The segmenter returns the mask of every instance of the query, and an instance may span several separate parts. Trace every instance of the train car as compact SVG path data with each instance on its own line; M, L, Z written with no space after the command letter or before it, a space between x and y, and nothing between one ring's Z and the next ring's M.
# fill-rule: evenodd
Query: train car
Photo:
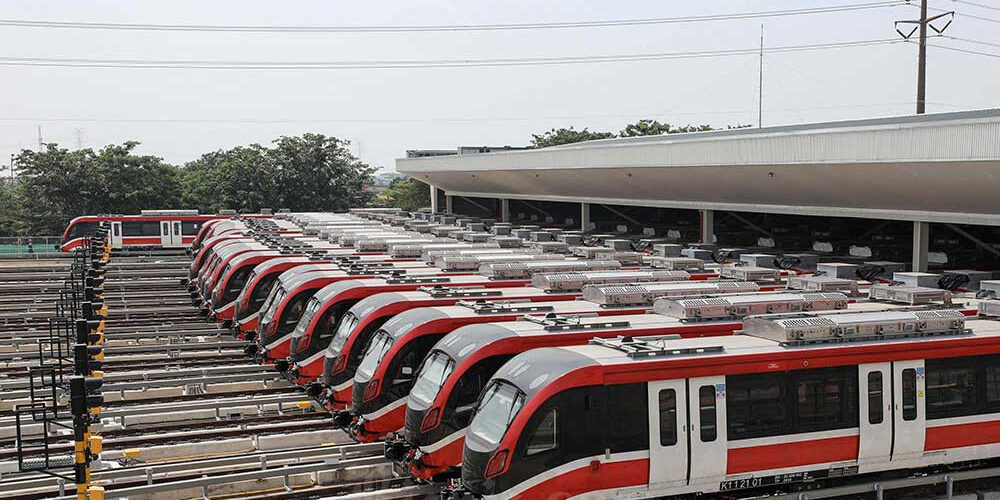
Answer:
M261 308L270 297L270 293L275 283L284 272L292 268L314 264L332 264L334 260L324 259L318 259L302 256L285 256L266 260L255 266L247 278L246 283L240 291L233 305L233 323L231 327L235 336L242 337L249 332L255 332Z
M484 299L494 302L566 300L580 295L585 284L654 281L678 281L692 279L691 275L685 272L661 271L610 271L603 272L534 276L530 287L487 289L446 287L442 286L422 287L414 291L379 294L362 299L345 312L319 303L321 298L318 293L293 333L291 350L289 378L300 386L309 384L322 374L325 354L331 338L338 336L344 338L357 335L364 345L373 332L392 316L413 308L453 305L461 301ZM310 392L320 391L318 383Z
M426 307L402 313L385 323L381 329L396 328L402 325L415 332L426 332L443 335L465 325L503 321L512 321L526 314L590 314L601 316L639 313L651 309L657 296L653 291L644 295L646 302L631 299L626 303L609 305L593 300L578 300L550 302L543 306L484 301L440 307ZM359 330L355 329L346 336L335 335L325 353L323 379L324 390L322 402L331 411L342 410L352 402L354 376L367 348L369 339L361 338ZM740 283L735 286L720 286L707 281L705 286L697 288L668 286L655 288L656 293L669 294L685 293L692 294L702 294L714 289L718 293L751 293L761 289L755 283ZM603 298L615 297L615 289L606 289ZM347 426L353 417L349 412L341 426ZM554 287L557 280L539 279L537 283L551 282ZM676 282L663 285L682 285L686 282ZM581 285L585 289L596 285Z
M464 431L471 417L476 398L486 382L502 364L515 355L530 349L546 346L585 344L590 338L584 329L553 330L522 323L513 322L463 327L442 338L432 349L422 365L407 401L404 432L386 445L386 454L416 478L427 480L455 470L461 463ZM641 334L640 329L653 324L638 326L632 331L610 329L594 335L603 337L675 334L684 337L702 335L729 334L743 326L740 320L757 310L744 308L731 314L702 315L697 322L688 321L687 310L675 308L677 303L723 300L739 304L749 302L764 310L834 310L848 308L849 298L841 293L813 294L765 293L685 299L657 299L652 310L666 321L660 331ZM614 318L619 321L630 321L631 315ZM632 324L643 325L645 320L637 320Z
M745 319L742 335L691 339L638 338L595 339L587 346L534 349L515 356L498 370L481 394L466 436L462 465L462 490L445 494L452 498L470 493L483 499L585 498L652 498L740 491L740 495L767 495L804 481L815 487L944 465L963 466L1000 456L1000 400L992 396L1000 391L1000 321L967 319L958 309L906 309L875 312L769 315Z
M368 271L374 266L381 266L385 274L401 274L410 268L426 267L425 265L411 261L390 259L384 256L358 256L353 254L350 249L344 249L342 254L340 250L327 252L321 256L313 256L309 258L281 258L261 263L253 272L234 304L234 333L238 336L256 335L260 315L264 310L264 306L277 279L286 271L296 269L298 273L322 269L329 270L341 270L354 273Z
M206 266L199 274L198 285L204 309L208 309L208 303L213 289L224 274L232 270L230 264L235 258L248 253L274 251L288 255L324 255L328 253L334 253L341 249L337 246L321 240L314 241L310 240L283 239L278 241L272 240L266 240L262 243L258 244L229 245L224 248L220 248L217 254L215 263L210 267Z
M241 240L228 241L216 246L213 253L205 264L201 268L192 283L197 286L191 293L192 299L196 299L196 305L201 304L201 298L207 296L208 292L214 284L214 280L232 258L249 252L270 250L270 247L255 240Z
M334 281L379 276L401 276L413 273L421 274L431 268L424 263L414 262L378 262L372 264L387 264L367 267L352 267L341 261L330 261L328 255L325 261L293 262L267 269L267 273L260 273L255 282L248 283L244 290L249 297L257 296L259 290L267 289L266 298L261 304L257 316L240 319L238 325L245 337L252 340L260 338L260 332L264 316L278 312L271 308L283 307L282 302L288 294L293 293L293 288L303 284L303 288L294 294L298 299L307 300L320 288ZM267 286L265 278L278 272L271 285ZM307 283L300 283L306 275L311 275ZM295 327L293 322L288 330ZM282 268L286 270L276 271Z
M429 373L423 374L424 383L417 390L417 400L426 395L426 380L444 374L449 364L448 355L439 350L428 358L433 348L446 335L403 330L399 336L384 334L373 338L356 373L353 387L351 412L354 418L349 430L352 436L360 442L370 442L404 429L408 396L416 381L421 380L420 366L421 360L427 359ZM652 314L641 313L610 318L582 317L578 315L565 315L525 316L512 323L497 323L464 327L449 334L451 342L459 342L463 353L485 347L484 354L489 355L492 351L479 341L486 342L488 337L474 336L477 341L465 343L471 330L509 329L513 331L559 333L552 337L540 337L538 346L583 343L593 337L629 335L663 335L670 333L685 335L702 335L729 334L743 325L737 322L717 323L707 322L699 325L683 324L673 318ZM497 362L493 368L497 368L503 363ZM502 349L495 354L502 355Z
M290 367L286 359L290 355L292 333L303 313L307 300L321 291L325 300L321 304L325 309L334 308L342 315L348 308L364 298L377 293L401 291L413 291L425 285L444 284L451 286L481 286L487 288L522 286L529 284L530 280L491 280L482 276L451 273L433 267L408 269L406 274L387 278L377 278L378 272L360 275L341 272L339 276L332 272L310 279L288 284L276 296L260 321L257 338L261 357L264 362L283 361L277 368L283 372Z
M129 247L166 248L183 248L189 246L194 240L202 225L212 220L229 218L233 215L199 214L197 210L143 210L140 215L98 215L77 217L70 221L63 233L60 247L61 251L70 251L85 244L87 238L95 233L101 222L109 223L109 238L114 249Z

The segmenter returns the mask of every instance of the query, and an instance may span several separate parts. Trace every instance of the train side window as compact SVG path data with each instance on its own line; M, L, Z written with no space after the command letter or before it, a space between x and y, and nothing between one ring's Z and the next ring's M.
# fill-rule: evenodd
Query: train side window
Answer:
M169 223L165 221L161 223L161 235L169 235Z
M124 235L136 237L141 236L160 236L160 225L155 221L126 221L122 223L122 230Z
M613 385L607 387L607 409L616 416L608 419L608 431L609 441L612 445L612 452L617 453L647 449L650 443L649 426L649 405L656 403L649 401L646 383Z
M119 224L112 224L113 234L115 237L119 237L121 235L120 230L121 232L121 225Z
M999 360L992 356L985 359L985 400L989 405L994 406L1000 403L1000 364Z
M672 389L659 390L658 396L659 404L659 437L661 446L671 446L677 444L677 416L676 391Z
M762 374L736 375L727 377L727 405L728 439L733 440L780 435L788 431L790 424L785 379L787 373L766 373Z
M902 403L902 416L904 421L911 421L917 419L916 386L916 371L912 368L907 368L902 371L901 385L902 387L901 395Z
M882 423L884 418L883 397L883 379L881 371L868 372L867 380L868 400L868 418L869 424L878 424Z
M857 390L858 384L856 367L836 367L794 372L795 388L797 399L795 425L795 432L812 432L849 427L857 425Z
M977 372L975 359L959 358L958 359L930 360L926 361L926 394L927 418L931 419L976 414L979 409L977 398L977 386L976 382Z
M526 451L526 456L530 456L556 449L558 445L558 410L553 407L545 416L534 430L527 444Z
M712 384L699 387L700 434L701 442L711 442L716 440L717 436L717 421L716 398L715 388Z

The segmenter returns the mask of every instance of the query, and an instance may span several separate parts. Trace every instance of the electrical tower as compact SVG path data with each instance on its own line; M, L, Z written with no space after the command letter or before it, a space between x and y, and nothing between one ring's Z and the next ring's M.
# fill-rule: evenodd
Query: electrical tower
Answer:
M915 20L901 20L894 23L895 30L905 40L910 41L915 33L918 37L918 60L917 91L916 114L924 114L926 101L926 50L927 30L928 26L939 36L949 27L955 17L952 10L928 18L928 0L920 0L920 18ZM942 27L936 27L931 23L944 18L948 18ZM906 25L910 27L909 31L901 29L900 25Z

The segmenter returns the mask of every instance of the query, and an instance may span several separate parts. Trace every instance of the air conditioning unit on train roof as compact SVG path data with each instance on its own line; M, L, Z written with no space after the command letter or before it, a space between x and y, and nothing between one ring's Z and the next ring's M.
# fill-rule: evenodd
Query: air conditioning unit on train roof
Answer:
M446 255L435 258L433 262L434 266L447 271L474 271L480 269L481 264L490 263L517 262L540 260L551 261L561 260L565 258L560 255L544 254L535 254L511 253L509 254L458 255Z
M730 319L741 319L750 315L784 313L807 311L845 309L848 307L848 297L840 293L764 293L760 294L715 296L684 298L659 298L654 304L654 312L682 320L695 321Z
M889 338L915 337L966 333L964 315L956 309L925 309L923 310L835 313L771 315L749 317L744 320L744 328L740 333L768 339L784 344L823 343L864 340L877 340Z
M670 257L652 256L647 258L647 262L651 267L659 269L697 271L703 270L705 265L705 261L700 259L681 257Z
M745 281L780 281L780 274L778 269L746 265L742 266L734 265L722 265L719 272L721 277L735 279Z
M538 273L552 273L582 271L617 270L621 268L621 264L616 261L591 261L558 260L554 261L535 261L512 263L489 263L481 265L479 274L493 279L526 279Z
M565 242L557 241L528 241L528 247L536 249L544 253L551 254L570 254L569 247Z
M689 281L687 282L659 283L629 284L625 285L590 285L583 288L583 298L590 301L603 306L616 306L652 304L654 300L663 297L675 297L684 296L758 292L760 288L756 283L731 281Z
M900 303L912 305L940 302L946 304L951 304L952 300L952 296L951 292L941 289L924 287L901 285L895 285L878 283L872 285L869 290L869 299Z
M803 276L789 276L787 280L787 288L797 290L827 292L841 292L851 294L858 294L858 286L855 280L826 276L801 275Z
M492 236L487 239L487 242L496 244L503 248L517 248L523 246L523 239L517 237L511 236Z
M550 292L581 290L585 285L654 282L686 281L690 279L690 274L684 271L609 271L605 272L591 272L548 274L537 274L532 277L532 286Z
M165 209L161 210L141 210L139 215L146 216L188 216L199 215L199 211L196 209Z

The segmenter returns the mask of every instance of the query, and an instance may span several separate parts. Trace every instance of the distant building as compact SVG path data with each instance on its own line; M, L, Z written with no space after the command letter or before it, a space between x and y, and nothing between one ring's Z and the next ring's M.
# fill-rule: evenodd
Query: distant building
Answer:
M406 150L406 157L410 158L435 157L440 156L482 154L487 153L532 149L529 147L518 147L506 145L507 146L460 146L454 150L437 149L425 150Z
M375 178L374 186L387 186L391 184L396 179L405 177L405 176L396 172L383 172L376 175Z

